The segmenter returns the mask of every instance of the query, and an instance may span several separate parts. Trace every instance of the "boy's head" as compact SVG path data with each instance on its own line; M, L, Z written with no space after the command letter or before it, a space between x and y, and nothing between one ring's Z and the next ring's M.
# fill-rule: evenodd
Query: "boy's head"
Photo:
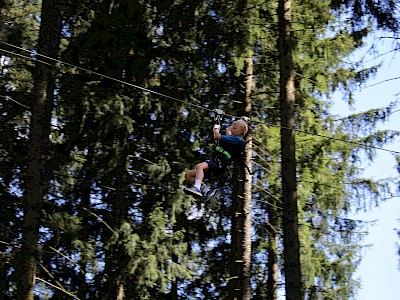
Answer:
M245 121L240 119L241 120L238 120L234 121L230 127L230 132L231 130L232 135L236 135L242 137L244 137L246 134L248 130L248 126L246 122Z

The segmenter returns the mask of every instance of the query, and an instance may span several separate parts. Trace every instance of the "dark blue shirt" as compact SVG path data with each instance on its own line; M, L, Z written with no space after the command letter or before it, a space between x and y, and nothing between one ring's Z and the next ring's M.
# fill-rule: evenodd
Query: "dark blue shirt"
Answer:
M221 135L220 145L221 147L232 155L232 158L240 158L244 147L244 141L240 136L232 135Z

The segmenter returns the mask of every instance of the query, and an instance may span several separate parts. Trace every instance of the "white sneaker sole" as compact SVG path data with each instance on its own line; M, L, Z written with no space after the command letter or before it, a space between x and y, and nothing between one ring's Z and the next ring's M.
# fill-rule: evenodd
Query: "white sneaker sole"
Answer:
M184 187L183 189L185 193L193 196L199 198L203 197L203 195L195 192L195 191L192 190L188 188Z

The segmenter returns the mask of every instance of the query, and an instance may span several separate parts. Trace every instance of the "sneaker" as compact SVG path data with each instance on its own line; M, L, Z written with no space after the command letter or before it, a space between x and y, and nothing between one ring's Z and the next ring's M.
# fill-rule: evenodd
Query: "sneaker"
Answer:
M219 190L217 189L211 189L207 192L206 196L207 200L213 202L214 202L215 198L218 196Z
M189 194L195 197L203 197L202 193L201 193L200 189L197 188L193 186L189 187L188 189L188 187L184 187L184 189L183 189L186 194Z

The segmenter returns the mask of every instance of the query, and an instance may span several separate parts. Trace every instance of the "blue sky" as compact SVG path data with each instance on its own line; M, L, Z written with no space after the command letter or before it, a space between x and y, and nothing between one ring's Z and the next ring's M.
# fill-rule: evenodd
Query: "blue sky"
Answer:
M362 261L356 276L361 279L362 288L356 297L357 300L398 300L400 296L400 279L399 258L396 253L396 243L400 243L394 228L400 228L400 196L386 200L371 210L354 216L355 218L370 221L376 220L376 225L369 228L369 233L363 242L372 245L362 251ZM367 56L370 64L382 63L382 67L378 70L378 74L356 93L354 110L349 110L344 102L339 99L341 95L335 95L335 105L332 112L342 116L347 114L365 111L372 108L379 108L399 99L400 87L400 79L389 80L400 76L400 49L397 54L392 53L381 56L375 59L371 56ZM377 150L377 156L373 163L365 164L364 177L371 177L378 180L390 177L399 178L395 165L394 155L388 152ZM390 121L379 127L383 129L400 130L400 111L393 114ZM373 42L381 55L393 49L392 40L383 39ZM394 142L383 147L386 149L400 151L400 138ZM397 108L400 109L400 100ZM366 50L360 53L365 54Z
M381 202L378 206L367 211L351 216L355 219L369 221L376 221L374 226L369 226L369 232L364 241L364 245L370 245L361 252L362 260L357 272L353 277L361 279L361 288L355 297L356 300L400 300L400 258L397 254L397 248L396 243L400 244L400 240L397 235L395 229L400 229L400 197L395 197ZM333 96L334 104L331 113L338 116L345 116L375 108L382 108L395 101L399 102L396 109L400 109L400 79L390 80L400 76L400 49L395 53L380 55L388 52L394 48L389 39L377 40L371 40L369 46L375 45L379 53L375 53L376 60L373 55L368 55L367 48L359 52L354 56L353 61L359 60L362 55L370 66L383 63L375 77L370 79L368 83L354 94L355 104L351 110L343 100L341 93L337 93ZM396 162L393 153L377 150L376 157L373 162L367 162L363 165L365 169L363 177L377 179L395 178L399 181L399 174L396 169ZM378 129L400 130L400 110L392 115L389 121L381 125ZM400 151L400 138L397 138L393 143L387 144L383 148L395 151ZM284 291L280 290L278 299L284 299ZM396 193L400 195L400 191Z

